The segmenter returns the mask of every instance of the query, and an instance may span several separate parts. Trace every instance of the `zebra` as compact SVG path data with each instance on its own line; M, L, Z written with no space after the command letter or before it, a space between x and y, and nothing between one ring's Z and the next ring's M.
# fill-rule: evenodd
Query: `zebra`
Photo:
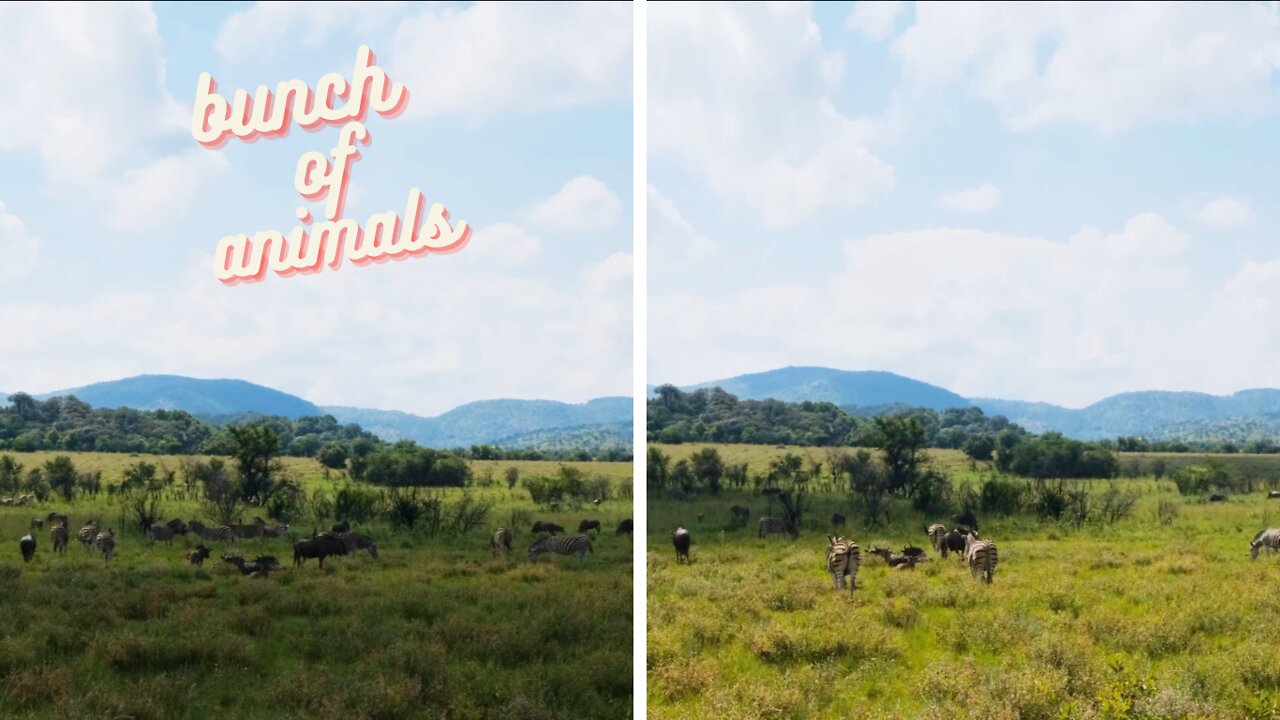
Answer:
M846 538L828 535L829 545L827 555L827 562L828 568L832 575L834 588L838 590L844 588L847 576L850 591L856 589L856 576L860 565L861 557L859 546L853 541Z
M207 527L195 520L188 521L188 527L200 537L205 540L217 540L227 542L234 542L235 536L230 526L222 525L213 528Z
M581 534L573 534L571 535L555 535L542 538L531 545L528 551L529 562L533 562L546 553L554 553L564 555L577 555L581 563L584 563L592 551L592 545L588 536Z
M1270 551L1280 550L1280 529L1270 528L1259 532L1253 539L1250 546L1250 557L1255 560L1260 550L1264 548Z
M227 526L235 537L241 539L247 539L258 538L263 535L263 525L255 524L233 524Z
M672 535L672 539L676 554L676 559L677 565L683 561L686 565L690 562L689 553L691 542L691 538L687 530L681 526L676 529Z
M104 565L108 564L114 552L115 546L115 538L113 528L104 533L100 533L96 536L95 543L96 548L103 554L104 560Z
M50 530L50 539L54 552L60 554L65 554L66 549L68 542L68 531L65 523L60 523L53 526Z
M929 535L931 545L936 552L941 550L942 539L946 532L945 525L935 523L928 526L927 534Z
M289 525L282 523L266 523L261 518L255 517L254 524L260 528L261 537L286 537L289 529Z
M352 531L333 534L342 541L346 549L344 554L351 554L363 550L367 550L372 558L377 559L377 545L371 538Z
M772 534L788 533L794 541L799 535L794 523L784 519L775 517L762 517L759 521L759 526L758 537L763 539Z
M147 531L148 540L149 544L153 544L157 541L165 542L166 546L171 547L175 532L173 528L166 525L152 524Z
M997 548L993 541L980 539L975 531L966 535L966 559L973 577L980 577L984 582L989 584L992 582L998 559Z
M36 541L33 535L29 533L20 538L20 548L24 563L29 562L34 556L36 549Z
M586 533L594 528L598 537L601 527L599 520L589 519L584 519L579 526L578 533Z
M86 551L92 550L98 534L98 527L95 521L90 520L79 532L77 537L82 544Z
M499 528L492 537L490 542L492 556L496 558L500 554L505 558L508 556L512 548L513 538L513 533L504 526Z

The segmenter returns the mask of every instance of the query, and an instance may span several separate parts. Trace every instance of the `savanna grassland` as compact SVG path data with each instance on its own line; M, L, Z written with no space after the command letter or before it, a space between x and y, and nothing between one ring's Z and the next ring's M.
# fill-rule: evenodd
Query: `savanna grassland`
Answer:
M952 526L949 516L927 517L903 503L893 507L889 522L867 530L843 493L815 492L797 541L781 534L758 540L755 521L772 510L767 498L746 488L683 500L649 497L647 645L648 707L652 718L1005 718L1021 720L1083 718L1280 718L1280 554L1249 559L1249 541L1259 529L1280 525L1280 500L1267 500L1266 486L1280 486L1280 457L1234 457L1264 475L1255 492L1232 494L1224 504L1180 494L1172 481L1147 474L1115 483L1138 497L1132 515L1113 524L1091 520L1081 525L1041 520L1031 513L978 513L982 536L996 541L1000 561L991 586L974 580L959 557L940 558L930 547L924 528L933 521ZM846 534L863 548L856 590L835 591L824 561L832 512L850 516ZM823 449L715 446L727 463L746 462L759 470L787 451L823 461ZM956 451L931 451L933 462L957 484L979 485L988 471ZM866 550L874 544L899 549L908 544L925 547L931 559L910 571L895 570ZM679 524L691 530L691 565L677 565L669 534ZM657 446L675 461L708 446ZM752 519L743 527L731 523L730 506L748 505ZM1082 481L1096 494L1111 486L1108 481Z
M292 540L313 534L315 520L295 521L289 538L207 542L214 552L201 568L190 565L182 555L200 541L194 534L152 546L122 510L123 499L106 494L0 508L0 676L0 716L32 718L531 718L620 718L629 716L631 703L631 538L613 534L620 519L631 517L631 502L616 495L597 506L568 503L555 512L536 506L522 486L506 487L505 469L515 465L523 478L555 470L560 463L473 462L472 476L491 486L431 491L447 505L467 496L493 505L483 522L469 532L398 530L379 518L352 527L378 541L377 559L364 552L293 568ZM572 557L553 556L530 564L526 556L533 519L557 522L571 532L587 517L600 519L604 527L585 566ZM29 469L66 454L81 471L101 471L104 484L116 482L128 466L143 461L176 470L183 458L127 454L6 453ZM24 566L17 544L32 520L52 511L69 514L72 538L65 557L53 554L47 528L38 533L35 560ZM346 482L311 459L284 458L284 473L308 491L333 491ZM116 554L108 567L99 553L85 550L73 536L89 517L116 530ZM244 577L221 557L227 552L276 555L283 568L264 579ZM159 509L161 520L207 518L199 501L166 490ZM631 463L567 463L594 477L608 477L614 492L631 477ZM508 560L492 558L488 543L494 528L515 524L514 551Z

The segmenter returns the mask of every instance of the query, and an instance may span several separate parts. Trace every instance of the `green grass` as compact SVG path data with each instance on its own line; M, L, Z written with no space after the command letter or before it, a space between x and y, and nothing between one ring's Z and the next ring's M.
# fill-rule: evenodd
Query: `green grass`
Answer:
M523 490L511 493L504 487L474 491L498 503L484 527L461 537L425 538L375 523L357 528L378 540L379 558L363 554L329 559L322 572L313 560L300 570L292 568L291 542L280 539L242 541L231 546L249 556L275 554L287 568L265 580L245 578L222 560L220 544L202 569L186 564L181 538L170 548L148 545L140 532L120 528L118 503L104 495L67 504L55 500L28 507L0 507L0 594L4 605L0 628L0 716L39 718L511 718L622 718L631 714L631 540L612 534L619 519L631 516L630 501L619 500L553 513L536 510ZM585 566L561 556L529 564L524 553L531 539L528 527L516 527L516 549L510 562L491 559L487 539L494 528L519 509L574 530L582 517L598 517L606 526ZM91 515L117 530L117 554L108 569L97 552L85 552L74 538L64 558L52 554L47 531L37 534L39 547L35 561L23 566L17 544L31 519L54 510L70 514L74 533ZM124 466L141 459L177 468L179 457L71 454L79 470L103 470L105 481L115 482ZM287 471L311 487L339 482L310 460L288 459ZM629 478L630 464L580 463L587 473ZM164 518L199 516L193 502L165 501ZM10 454L31 469L56 453ZM296 526L294 536L311 534L310 522Z
M1134 516L1110 527L1089 526L1077 531L1023 517L980 517L983 535L996 541L1001 556L994 584L984 587L954 558L936 558L907 573L890 569L864 551L873 544L928 546L925 524L946 518L926 518L899 507L890 526L866 530L851 517L847 532L864 550L857 591L836 592L825 569L826 523L833 511L849 512L843 496L819 496L796 542L784 537L757 540L753 521L768 509L764 498L742 492L684 502L651 498L648 537L648 705L651 718L1046 718L1280 718L1280 556L1248 557L1248 543L1257 529L1280 525L1280 503L1255 492L1218 505L1179 497L1171 482L1148 477L1122 483L1143 493ZM747 461L760 470L779 449L721 445L726 461ZM693 533L692 565L677 565L668 534L679 524ZM953 453L932 453L958 480L970 476L967 462ZM1178 502L1181 514L1170 526L1159 525L1156 508L1161 499ZM729 506L749 505L753 522L741 530L729 527ZM676 459L697 447L663 446Z

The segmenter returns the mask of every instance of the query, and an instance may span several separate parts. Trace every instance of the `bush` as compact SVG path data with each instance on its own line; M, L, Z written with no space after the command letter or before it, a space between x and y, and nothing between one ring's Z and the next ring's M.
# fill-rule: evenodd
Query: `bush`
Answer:
M351 522L360 523L366 522L382 514L382 498L380 494L372 490L362 488L348 484L340 488L335 495L333 503L333 518L347 520Z
M979 505L983 513L1008 516L1020 512L1024 506L1024 499L1027 489L1025 484L1019 481L991 478L983 483L979 494L980 500Z

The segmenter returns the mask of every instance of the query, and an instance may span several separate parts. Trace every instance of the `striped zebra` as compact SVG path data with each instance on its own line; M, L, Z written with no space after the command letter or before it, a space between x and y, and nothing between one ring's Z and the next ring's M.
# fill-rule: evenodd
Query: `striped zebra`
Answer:
M263 537L276 538L280 538L287 537L289 526L283 523L266 523L259 518L255 517L254 524L261 528L260 532Z
M1250 557L1255 560L1260 550L1264 548L1273 552L1280 549L1280 529L1270 528L1259 532L1253 539L1250 546Z
M335 533L334 536L341 540L346 549L345 554L351 554L363 550L367 550L372 558L377 559L377 544L369 537L353 531Z
M581 563L585 563L587 556L592 552L592 545L590 539L584 534L572 534L570 535L555 535L540 539L531 545L528 552L528 557L531 562L535 561L541 556L547 553L554 553L562 555L577 555Z
M491 555L496 558L500 554L506 559L512 549L513 537L512 531L505 527L499 527L492 537L491 542Z
M997 547L993 541L980 539L976 533L971 532L966 537L966 559L973 577L979 577L988 584L992 582L998 559Z
M927 533L930 539L931 546L936 552L941 550L942 539L946 532L945 526L941 524L931 524L928 528Z
M55 553L60 554L65 554L69 539L69 534L66 526L63 522L53 526L50 530L50 536L51 544Z
M856 577L860 564L861 556L859 546L853 541L845 538L828 535L829 545L827 555L827 562L828 568L832 575L834 588L838 590L845 586L847 576L850 591L856 589Z
M772 534L788 533L794 541L798 536L798 532L794 524L789 521L782 518L772 517L762 517L759 521L759 526L758 537L763 539Z
M216 540L226 542L233 542L235 539L235 535L230 526L224 525L210 528L195 520L191 520L188 524L189 529L194 532L201 538L205 540Z
M86 551L90 551L94 548L94 543L98 535L98 527L95 521L90 521L78 532L78 539L82 544Z
M150 545L158 541L162 542L171 547L175 532L173 528L166 525L153 524L147 530L148 541Z
M95 546L99 552L101 552L104 558L104 565L108 564L114 552L115 546L115 538L113 529L108 529L107 532L98 534L95 539Z

